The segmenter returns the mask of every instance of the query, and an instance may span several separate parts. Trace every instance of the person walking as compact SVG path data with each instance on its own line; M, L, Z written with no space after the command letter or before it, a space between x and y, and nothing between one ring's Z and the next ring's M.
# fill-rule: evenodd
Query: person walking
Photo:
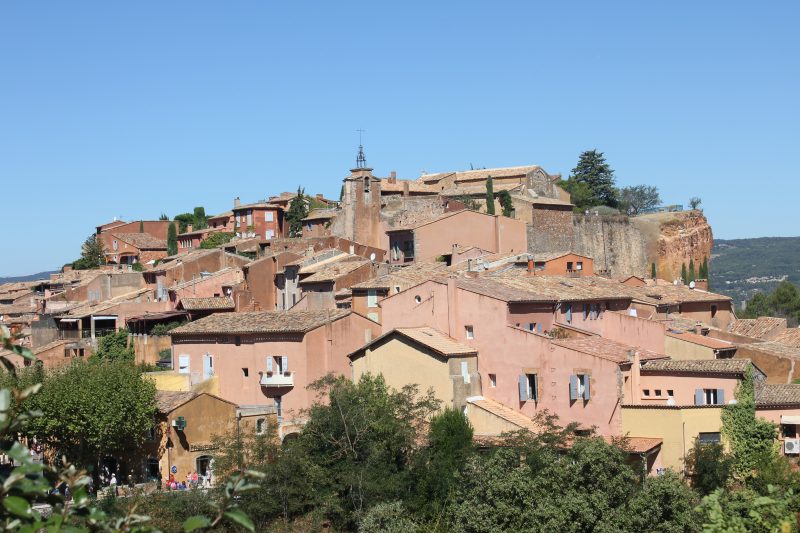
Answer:
M110 482L110 486L112 494L116 497L118 496L117 483L117 479L115 473L111 474Z

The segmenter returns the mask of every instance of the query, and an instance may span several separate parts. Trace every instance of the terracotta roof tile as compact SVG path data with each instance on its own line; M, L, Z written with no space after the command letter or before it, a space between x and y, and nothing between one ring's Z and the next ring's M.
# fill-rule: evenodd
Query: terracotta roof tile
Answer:
M139 299L146 294L153 290L145 288L134 291L100 302L87 302L71 308L66 312L61 315L67 317L81 318L102 312L117 305Z
M165 250L167 249L167 244L165 240L161 240L146 233L112 233L117 239L132 245L138 249ZM115 253L119 251L106 250L108 254Z
M561 339L554 339L551 343L579 352L584 353L621 364L631 362L632 358L629 354L634 350L639 353L641 361L660 359L665 359L669 356L640 348L635 347L600 337L585 337L583 338Z
M334 281L340 277L349 274L363 266L371 263L368 259L354 258L351 260L344 260L336 261L331 264L327 264L322 268L318 269L311 275L303 279L298 283L301 285L309 283L317 283Z
M309 215L302 219L303 221L326 220L331 219L336 217L339 211L335 209L313 209L309 214Z
M800 348L800 328L791 328L783 331L774 338L774 341L787 346L794 348Z
M793 405L800 405L800 384L764 384L756 389L756 401L758 406Z
M203 276L178 283L168 288L171 291L175 291L187 288L210 279L213 279L222 275L233 272L237 270L242 271L237 267L226 267ZM243 273L240 278L240 281L243 277Z
M168 413L198 396L198 393L190 391L164 391L158 390L156 393L156 402L158 411L162 413Z
M503 284L510 288L529 292L540 296L542 300L557 301L626 300L632 299L626 286L618 282L597 276L589 276L577 277L530 275L523 269L512 269L487 276L487 278Z
M669 337L682 340L688 342L713 349L718 350L732 349L737 348L735 344L722 340L694 333L675 330L669 330L665 333Z
M206 297L202 298L182 298L180 301L180 306L185 310L217 310L234 309L235 305L233 299L230 297Z
M441 355L448 356L455 356L476 354L477 350L471 347L461 343L441 332L429 327L418 327L414 328L398 328L394 331L414 341L427 347Z
M388 289L399 286L403 290L428 280L431 279L442 279L448 275L446 263L438 262L427 263L421 262L400 268L389 273L361 283L354 285L352 289Z
M708 360L667 360L649 361L644 364L640 370L644 373L654 372L661 373L688 373L692 374L696 373L730 375L743 375L752 364L749 359L710 359Z
M526 429L532 432L537 432L542 429L535 422L535 421L520 413L500 403L481 396L467 398L467 402L480 408L522 429Z
M759 317L756 319L738 319L729 326L728 331L735 334L760 339L777 329L784 329L788 326L786 319L773 317Z
M751 350L758 351L780 357L784 357L796 359L800 358L800 348L794 347L780 342L772 341L765 341L761 342L758 342L746 344L739 344L739 348L746 348Z
M217 313L169 331L171 335L214 334L284 333L305 333L323 325L340 319L350 314L349 310L336 309L335 310L299 311L277 311L234 313Z
M522 176L540 168L538 165L496 168L464 171L446 172L422 175L417 180L424 183L433 182L437 182L446 177L454 175L456 181L483 180L487 179L490 175L494 178L498 178L518 176Z
M663 439L659 438L643 437L634 437L630 436L622 437L615 437L603 436L603 439L608 443L617 446L624 451L630 453L645 453L650 451L663 444Z

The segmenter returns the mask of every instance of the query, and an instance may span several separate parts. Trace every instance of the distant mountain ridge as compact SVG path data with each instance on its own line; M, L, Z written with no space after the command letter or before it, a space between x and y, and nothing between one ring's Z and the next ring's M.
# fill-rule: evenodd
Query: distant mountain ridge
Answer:
M711 290L733 297L737 309L741 309L741 302L750 298L757 292L768 292L773 290L784 278L800 286L800 237L765 237L761 238L724 240L715 238L710 265L710 274Z
M49 279L50 275L59 272L58 270L54 271L46 271L33 274L20 276L0 277L0 284L5 283L19 282L28 281L33 281L43 279Z

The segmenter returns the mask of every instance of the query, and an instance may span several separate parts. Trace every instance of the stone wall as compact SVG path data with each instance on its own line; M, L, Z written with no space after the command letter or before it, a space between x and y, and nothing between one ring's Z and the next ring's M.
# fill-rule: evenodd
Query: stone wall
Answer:
M528 251L535 254L544 252L565 251L572 250L574 238L572 215L571 210L531 208L528 223Z
M573 231L574 235L572 250L576 253L593 257L595 273L604 273L613 277L620 277L632 275L645 276L648 272L648 260L644 235L624 216L573 215Z
M441 196L411 196L407 197L399 196L392 196L384 199L384 204L382 210L382 217L389 228L411 226L428 221L445 213L445 205Z

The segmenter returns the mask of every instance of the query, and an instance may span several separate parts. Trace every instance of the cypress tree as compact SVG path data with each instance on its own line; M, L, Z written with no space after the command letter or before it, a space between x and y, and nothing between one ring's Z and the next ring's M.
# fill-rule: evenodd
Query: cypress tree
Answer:
M488 176L486 183L486 210L487 214L494 215L495 213L494 197L493 186L493 180L491 176Z
M709 276L708 267L707 257L704 257L703 264L702 262L701 269L701 278L707 280Z
M656 269L656 264L653 262L651 265L651 277L652 279L656 279L657 272Z
M289 202L289 209L285 217L285 221L289 224L289 237L302 237L302 219L308 216L308 203L305 201L304 188L298 187L297 195Z
M167 252L169 256L176 255L178 251L177 242L177 231L175 225L175 223L171 223L168 227L167 244Z
M139 233L144 233L144 225L142 220L140 220L139 227Z
M689 266L688 276L689 276L688 280L689 282L693 281L697 278L696 274L695 265L693 259L690 259Z
M684 263L682 264L681 273L681 279L684 284L688 283L687 279L688 279L686 264Z

